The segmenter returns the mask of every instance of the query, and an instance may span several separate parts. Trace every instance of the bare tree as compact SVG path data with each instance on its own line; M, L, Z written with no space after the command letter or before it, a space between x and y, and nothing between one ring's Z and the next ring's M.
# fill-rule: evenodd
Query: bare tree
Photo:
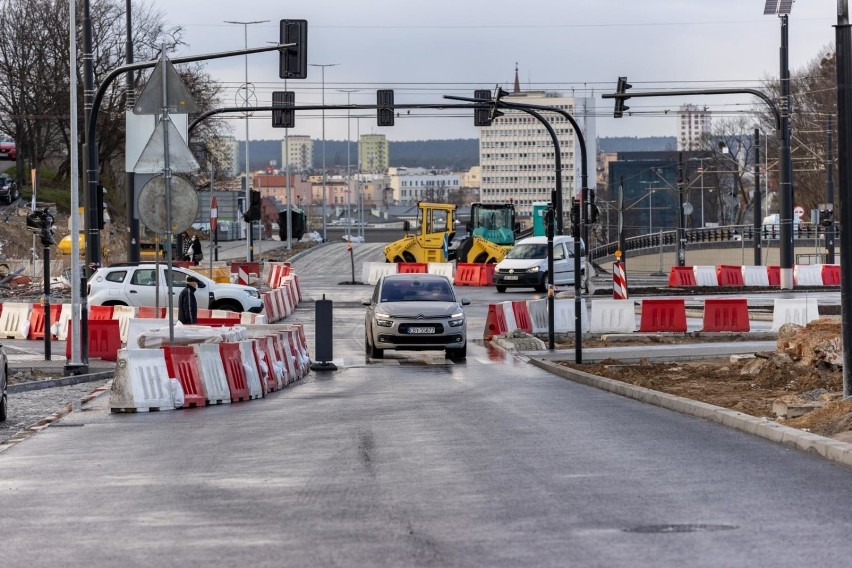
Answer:
M69 160L71 144L81 142L70 140L69 94L68 5L65 0L0 0L0 62L0 129L14 136L18 145L19 177L24 172L23 159L29 159L36 168L50 155L60 155L59 176L66 176L70 170ZM123 157L125 146L125 109L134 102L127 91L125 80L116 80L109 86L101 103L98 118L98 157L103 179L115 190L111 197L112 202L125 201ZM125 3L118 0L93 0L90 7L94 47L93 66L96 89L110 72L124 64L126 59L126 22ZM132 7L133 41L136 61L157 58L164 42L168 51L182 43L182 28L166 24L163 14L142 1L135 0ZM202 111L218 106L221 85L212 80L200 63L183 66L179 72ZM205 123L196 134L196 140L207 140L220 136L226 128L223 121L212 120ZM82 21L77 23L78 60L78 100L83 101ZM134 74L133 90L139 93L150 72ZM80 137L85 133L82 104L78 120Z
M754 180L750 166L753 162L754 141L751 131L755 127L752 117L745 115L714 121L711 133L704 137L701 143L704 161L703 183L717 189L712 193L720 224L744 224L747 215L753 208L753 192Z
M824 202L827 175L837 176L835 164L831 164L828 174L825 168L825 161L827 145L827 130L832 129L835 133L837 127L835 54L832 47L826 46L804 68L791 72L791 149L793 164L793 184L794 205L800 205L809 210ZM775 118L768 113L763 113L760 120L767 135L763 138L767 142L770 182L771 187L777 186L777 167L778 143L775 134ZM764 81L764 90L775 95L776 99L781 95L777 78Z

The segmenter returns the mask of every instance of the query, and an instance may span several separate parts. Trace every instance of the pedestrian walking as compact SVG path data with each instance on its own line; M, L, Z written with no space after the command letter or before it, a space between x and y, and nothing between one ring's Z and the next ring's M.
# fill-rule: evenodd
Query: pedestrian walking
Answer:
M190 249L192 257L191 259L194 265L198 266L203 258L202 247L200 241L194 234L191 239Z
M187 276L186 281L186 285L179 296L178 303L178 320L185 325L191 325L197 323L197 314L198 310L195 295L199 280L193 276Z

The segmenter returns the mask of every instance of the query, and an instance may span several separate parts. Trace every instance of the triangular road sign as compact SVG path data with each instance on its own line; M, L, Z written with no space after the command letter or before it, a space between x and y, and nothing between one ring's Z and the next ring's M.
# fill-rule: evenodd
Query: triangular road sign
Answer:
M165 60L166 69L167 89L166 97L169 113L196 113L201 111L170 61ZM133 109L133 114L160 114L163 106L163 71L164 59L160 58Z
M146 173L151 174L162 173L165 166L164 151L164 145L162 121L160 121L151 136L134 168L134 173L141 174ZM171 171L175 173L193 173L201 168L192 154L189 148L172 122L168 120L169 144L169 166Z

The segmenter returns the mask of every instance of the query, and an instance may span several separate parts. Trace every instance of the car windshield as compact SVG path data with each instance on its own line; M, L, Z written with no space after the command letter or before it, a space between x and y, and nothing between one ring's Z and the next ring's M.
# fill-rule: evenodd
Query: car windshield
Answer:
M447 281L425 281L391 280L385 282L382 288L380 296L380 302L432 301L441 302L451 302L455 301L454 295L452 289Z
M539 244L528 243L524 244L516 244L506 256L506 258L513 259L541 259L547 257L547 244L545 243Z

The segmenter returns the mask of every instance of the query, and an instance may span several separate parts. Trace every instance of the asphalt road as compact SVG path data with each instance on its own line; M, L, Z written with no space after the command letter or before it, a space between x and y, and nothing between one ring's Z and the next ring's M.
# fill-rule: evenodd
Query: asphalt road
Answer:
M3 562L10 566L365 566L792 566L845 565L850 555L852 471L819 458L717 425L572 383L479 345L471 346L467 363L453 365L438 354L390 352L384 361L367 361L363 354L363 309L358 300L369 295L369 286L340 284L351 277L344 245L331 244L294 261L307 299L334 299L334 355L339 371L308 376L302 383L259 401L183 411L128 415L109 415L104 396L0 455L0 532ZM469 288L471 329L480 330L486 304L499 296L491 289ZM292 317L310 323L313 306L308 300ZM373 259L374 247L356 247L356 260ZM317 339L308 325L311 349Z

